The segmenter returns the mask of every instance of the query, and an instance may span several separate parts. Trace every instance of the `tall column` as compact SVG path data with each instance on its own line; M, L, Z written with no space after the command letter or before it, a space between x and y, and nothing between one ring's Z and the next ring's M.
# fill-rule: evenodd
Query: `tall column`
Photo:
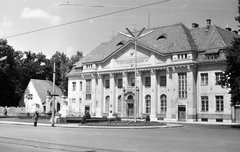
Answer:
M166 69L166 80L168 93L167 96L167 105L166 118L163 120L171 120L172 118L172 106L173 96L172 98L171 92L173 92L173 88L172 75L170 71L170 69L168 66Z
M103 95L103 86L102 75L100 74L97 75L98 81L98 85L97 96L98 106L98 110L97 115L102 116L103 110L103 104L104 106L103 101L104 101L103 98L104 98Z
M93 109L90 109L92 113L93 116L97 115L96 114L96 75L94 74L91 75L92 83L92 107L91 108Z
M122 112L121 117L126 117L126 107L125 94L125 90L127 87L127 73L125 72L122 73L123 85L122 100Z
M113 116L111 115L116 112L116 95L115 97L116 91L116 87L115 80L114 76L115 77L114 73L110 73L110 103L109 116Z
M142 113L142 105L143 107L142 102L142 81L141 72L139 71L137 71L137 79L136 77L137 81L137 85L136 83L137 87L137 92L136 96L137 106L137 117L140 117Z
M157 94L158 90L157 92L157 79L156 72L157 74L156 70L152 70L150 71L151 77L151 118L156 118L157 116L157 104L158 106L157 101L158 101Z

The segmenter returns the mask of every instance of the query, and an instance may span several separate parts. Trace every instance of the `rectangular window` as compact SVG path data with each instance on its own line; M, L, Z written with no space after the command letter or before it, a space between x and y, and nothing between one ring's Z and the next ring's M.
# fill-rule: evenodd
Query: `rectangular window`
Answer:
M208 85L208 74L206 73L202 73L201 76L201 85L204 86Z
M179 93L179 98L187 98L187 74L185 73L178 73L178 79L179 83L178 85L179 91L178 89Z
M221 112L225 111L224 110L224 105L223 96L216 96L216 111Z
M146 87L150 87L151 85L151 77L145 77L145 85Z
M72 100L72 110L75 111L76 107L76 98L72 98L71 102Z
M122 106L121 97L121 95L118 99L118 112L121 113Z
M146 113L151 113L151 100L146 100Z
M92 85L91 79L86 79L86 100L91 100L91 97Z
M217 72L215 73L216 81L216 85L220 85L218 83L221 79L223 75L223 73L221 72Z
M209 96L202 96L201 99L201 110L206 112L207 111L208 111L209 104L208 97Z
M166 76L160 76L160 86L165 87L166 87Z
M111 80L107 79L105 81L105 88L109 89L110 87L110 81Z
M135 86L135 78L131 78L131 86Z
M80 81L80 91L82 91L82 81Z
M76 91L76 82L72 82L72 91Z
M118 88L122 88L122 82L123 84L122 80L123 79L118 79Z

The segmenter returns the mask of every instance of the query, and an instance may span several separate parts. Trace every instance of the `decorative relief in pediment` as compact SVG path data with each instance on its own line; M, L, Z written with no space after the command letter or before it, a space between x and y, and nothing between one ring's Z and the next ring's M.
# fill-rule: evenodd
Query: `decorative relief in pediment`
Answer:
M137 64L148 64L149 62L149 61L151 54L150 52L145 50L139 49L138 48L137 55L137 61L136 58L135 53L136 53L134 49L132 48L130 48L127 50L120 51L118 56L116 56L115 62L115 66L124 66L124 67L128 66L132 67L136 64L134 63L137 62Z

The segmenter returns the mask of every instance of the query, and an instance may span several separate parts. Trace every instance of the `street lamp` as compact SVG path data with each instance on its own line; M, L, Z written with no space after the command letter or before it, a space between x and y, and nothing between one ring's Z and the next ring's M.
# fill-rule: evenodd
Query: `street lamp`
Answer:
M126 30L127 30L129 34L121 33L123 32L117 32L120 34L130 38L134 41L135 45L135 53L134 51L135 55L135 98L134 113L134 118L136 122L137 120L137 101L138 103L137 98L137 43L138 39L139 39L153 32L153 30L150 31L144 34L141 33L146 29L144 28L142 29L136 37L127 27Z

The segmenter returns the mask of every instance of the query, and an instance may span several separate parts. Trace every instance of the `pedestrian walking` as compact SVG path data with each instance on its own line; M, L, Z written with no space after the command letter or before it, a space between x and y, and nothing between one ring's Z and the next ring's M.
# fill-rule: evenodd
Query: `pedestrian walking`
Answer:
M33 115L34 127L38 126L37 125L37 123L39 115L37 111L35 111Z
M7 105L4 109L4 115L7 116Z

